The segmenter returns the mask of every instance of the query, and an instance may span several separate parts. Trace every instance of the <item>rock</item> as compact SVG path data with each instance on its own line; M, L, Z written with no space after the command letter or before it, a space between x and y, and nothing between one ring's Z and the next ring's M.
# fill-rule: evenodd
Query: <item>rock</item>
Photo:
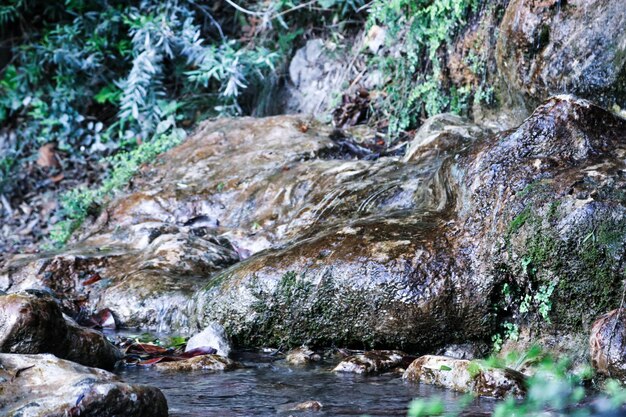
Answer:
M464 344L451 344L444 347L438 354L440 356L444 356L456 359L463 359L470 360L485 357L488 353L491 348L484 343L466 343Z
M312 350L305 346L303 346L298 348L291 350L287 353L285 358L286 362L292 365L304 365L319 361L323 358Z
M50 354L29 355L15 354L0 354L0 372L2 395L0 401L0 415L39 417L61 417L72 415L106 417L126 416L131 417L166 417L168 413L167 403L163 394L157 388L141 385L132 385L124 383L114 374L98 369L90 368L65 360L57 358Z
M121 354L102 334L97 331L80 327L70 319L65 318L56 303L50 299L37 298L29 295L12 294L8 295L0 295L0 352L13 353L51 353L59 357L77 362L84 365L107 369L112 369L117 360L121 358Z
M67 342L68 349L66 354L60 357L85 365L110 370L114 368L116 362L122 358L121 352L111 343L106 338L103 334L95 330L83 328L79 326L71 320L66 320L67 332Z
M319 401L309 400L310 401L305 401L288 407L287 411L318 411L322 409L323 405Z
M332 370L335 372L340 372L362 374L367 374L378 373L386 371L402 365L407 355L404 352L396 351L375 350L353 355L345 359Z
M18 294L0 295L0 351L10 353L43 353L47 352L58 354L68 350L66 346L60 347L67 340L67 327L62 313L54 301Z
M210 323L203 331L191 337L187 342L185 351L189 351L196 348L205 347L212 347L217 350L216 354L226 357L230 355L231 348L223 327L217 323Z
M242 346L383 346L406 350L432 350L450 344L487 340L504 330L497 324L519 318L539 332L549 328L552 335L581 334L598 315L620 303L626 243L626 181L623 174L626 121L599 107L571 96L556 96L544 103L518 127L492 136L461 119L443 115L426 124L405 158L390 155L372 159L338 146L329 127L293 116L253 119L220 120L204 123L188 141L161 156L158 163L135 178L130 192L113 200L99 221L81 231L81 241L62 252L13 258L0 281L10 293L33 287L70 298L63 306L68 315L81 306L96 310L109 307L122 324L158 329L197 332L214 322L222 325L234 344ZM581 312L578 299L590 301Z
M424 160L424 152L435 152L448 149L464 142L468 144L477 139L486 136L488 133L471 122L457 115L447 113L443 113L432 117L426 120L421 126L410 143L405 155L405 162Z
M620 379L622 381L626 381L626 309L616 309L602 316L595 321L592 327L589 341L591 361L592 365L597 372L607 377Z
M425 355L413 361L404 374L403 379L416 382L439 386L461 392L468 392L478 395L499 398L503 398L507 396L522 397L525 392L525 376L519 372L506 368L493 368L485 369L474 363L467 360L455 359L441 356Z
M322 39L311 39L303 47L297 50L289 66L289 74L290 88L288 89L287 112L292 113L300 113L314 115L327 111L330 106L329 98L341 90L344 81L347 74L345 63L346 57L337 57L338 51L330 51Z
M119 322L128 327L141 327L156 330L170 330L170 323L175 320L179 331L189 330L185 315L181 311L187 304L190 296L203 285L203 276L237 262L241 258L226 239L215 237L204 228L176 227L167 227L161 223L152 223L153 228L139 229L136 234L129 231L113 238L108 233L93 239L93 244L83 244L60 255L41 256L26 262L18 257L14 263L9 263L7 274L11 276L11 292L34 288L54 293L64 300L64 311L73 316L77 316L86 303L94 311L107 309L113 312ZM94 276L101 277L96 282L88 282ZM108 246L108 250L99 250L101 246ZM137 246L131 250L126 244Z
M499 314L525 317L524 322L540 333L571 334L586 332L595 318L620 303L623 284L620 272L625 267L626 233L626 201L621 191L626 185L626 177L620 173L626 151L626 120L588 102L571 96L556 96L544 103L515 131L495 136L472 150L458 169L464 176L458 197L460 217L464 219L464 241L478 243L477 251L472 256L472 270L496 285L495 294L505 308ZM580 309L580 299L588 300L584 310ZM520 311L525 298L528 311ZM504 294L505 283L510 295Z
M164 362L160 362L155 365L156 369L163 371L179 372L202 371L223 371L235 369L238 366L237 363L226 357L215 354L211 354L205 355L196 356L192 358L179 361Z
M500 27L496 51L498 70L503 83L503 90L519 95L530 110L552 94L569 93L594 100L606 106L616 103L622 107L626 104L626 12L622 0L573 0L569 1L551 0L536 2L514 0L509 3Z

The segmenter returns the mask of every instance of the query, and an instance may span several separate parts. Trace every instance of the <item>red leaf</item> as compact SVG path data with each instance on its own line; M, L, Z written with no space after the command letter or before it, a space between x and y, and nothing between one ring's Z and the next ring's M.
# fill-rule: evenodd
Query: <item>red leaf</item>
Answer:
M111 311L107 307L106 309L101 310L95 314L91 318L96 325L102 328L115 329L116 325L114 317Z
M101 276L97 273L95 273L92 275L81 284L85 285L89 285L92 284L101 280Z
M192 358L196 356L211 354L216 354L217 350L211 347L205 346L201 347L195 348L181 354L180 357L185 359Z
M163 357L155 357L157 358L153 358L142 361L137 363L137 365L144 366L154 365L155 364L162 361L165 358Z
M168 350L162 347L156 345L148 344L136 343L132 346L138 348L143 351L150 354L164 354L168 352Z

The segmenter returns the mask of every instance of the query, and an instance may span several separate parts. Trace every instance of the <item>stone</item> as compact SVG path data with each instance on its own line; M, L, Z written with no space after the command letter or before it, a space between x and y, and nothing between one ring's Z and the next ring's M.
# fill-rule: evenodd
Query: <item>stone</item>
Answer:
M397 351L375 350L349 356L338 364L332 371L336 372L362 374L372 374L384 372L403 365L405 359L408 355L403 352Z
M591 362L594 369L600 374L608 377L626 381L626 309L615 309L598 318L594 323L591 329L589 343Z
M300 366L301 365L306 365L315 362L321 361L322 357L318 354L312 350L305 346L303 346L298 348L290 350L285 357L286 362L292 365Z
M0 352L11 353L52 353L59 357L77 362L84 365L107 369L112 369L121 357L119 350L112 345L101 333L94 330L80 327L70 319L65 317L55 302L51 299L37 298L30 295L16 294L0 295Z
M185 350L186 352L196 348L207 347L211 347L215 349L217 354L226 357L230 355L231 348L223 327L217 323L210 323L203 331L191 337L187 342Z
M522 397L525 392L525 376L519 372L506 368L484 368L477 364L467 360L457 359L441 356L425 355L412 362L403 375L403 379L410 381L439 386L456 391L472 393L476 395L498 398L503 398L507 396Z
M201 355L191 358L179 361L161 362L154 365L156 369L161 371L176 372L207 371L225 371L234 369L238 366L236 362L226 357L215 354L210 354L206 355Z
M441 349L438 353L439 356L444 356L459 359L473 360L474 359L485 357L488 352L490 351L490 347L484 343L465 343L463 344L452 344L448 345Z
M528 108L532 109L553 94L568 93L593 100L608 107L617 104L623 108L626 102L626 10L622 0L572 0L568 1L552 0L533 2L513 0L508 5L500 26L496 49L497 69L503 84L502 90L520 97Z
M82 416L113 417L121 416L134 417L167 417L168 409L165 397L157 388L142 385L126 384L115 375L103 370L91 368L58 358L50 354L27 355L1 353L0 358L0 388L2 392L0 399L0 414L5 415L31 417L61 417L78 415Z
M57 294L67 315L78 314L78 306L95 311L109 307L122 325L192 334L218 322L235 345L244 346L383 346L406 350L433 351L447 345L491 339L504 315L521 316L522 297L542 293L523 314L526 324L540 331L548 326L554 335L581 334L598 315L620 304L626 245L626 206L622 191L626 186L623 170L625 120L587 101L571 96L555 96L543 103L517 128L492 135L464 120L448 115L434 118L414 140L407 155L365 156L339 145L331 128L297 116L207 121L185 143L160 156L158 164L143 169L127 193L112 200L103 216L80 231L80 241L57 253L15 257L0 275L1 289L11 293L30 288ZM514 299L503 293L505 283L521 298ZM582 312L576 302L583 298L590 302Z
M286 104L287 113L300 113L310 115L315 115L330 110L330 97L339 92L347 74L345 63L346 57L336 55L344 53L337 51L331 51L322 39L311 39L301 48L297 50L289 65L289 83L287 91L288 96Z
M286 411L318 411L322 409L323 405L319 401L309 400L310 401L305 401L294 405L289 407L290 408Z

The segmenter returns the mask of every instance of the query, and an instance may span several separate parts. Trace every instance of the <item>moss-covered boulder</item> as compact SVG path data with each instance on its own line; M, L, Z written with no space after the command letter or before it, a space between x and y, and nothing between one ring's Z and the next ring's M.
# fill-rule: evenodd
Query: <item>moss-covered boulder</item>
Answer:
M64 296L75 304L97 309L110 308L122 324L156 328L197 331L217 321L237 345L381 347L424 351L454 343L494 341L498 344L523 334L578 335L586 332L595 316L618 306L624 270L626 200L624 166L626 121L582 99L557 95L540 106L518 128L490 136L476 126L453 116L439 116L423 126L405 155L379 155L372 152L363 138L339 133L292 116L207 122L189 141L162 156L160 162L136 179L132 192L113 201L105 214L82 234L84 240L61 253L14 259L0 277L0 282L8 292L34 287Z

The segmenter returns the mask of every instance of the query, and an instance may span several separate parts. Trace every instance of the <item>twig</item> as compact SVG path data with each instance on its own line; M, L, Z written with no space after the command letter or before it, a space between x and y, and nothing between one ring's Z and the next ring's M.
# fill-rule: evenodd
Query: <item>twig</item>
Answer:
M204 14L211 20L212 25L216 27L219 33L222 40L223 41L225 40L225 36L222 30L221 26L216 20L210 13L206 11L204 7L197 4L192 0L187 0L190 4L194 6L198 9Z
M266 14L262 13L256 12L246 9L242 7L230 0L225 0L226 2L237 10L243 13L254 16L263 16Z

